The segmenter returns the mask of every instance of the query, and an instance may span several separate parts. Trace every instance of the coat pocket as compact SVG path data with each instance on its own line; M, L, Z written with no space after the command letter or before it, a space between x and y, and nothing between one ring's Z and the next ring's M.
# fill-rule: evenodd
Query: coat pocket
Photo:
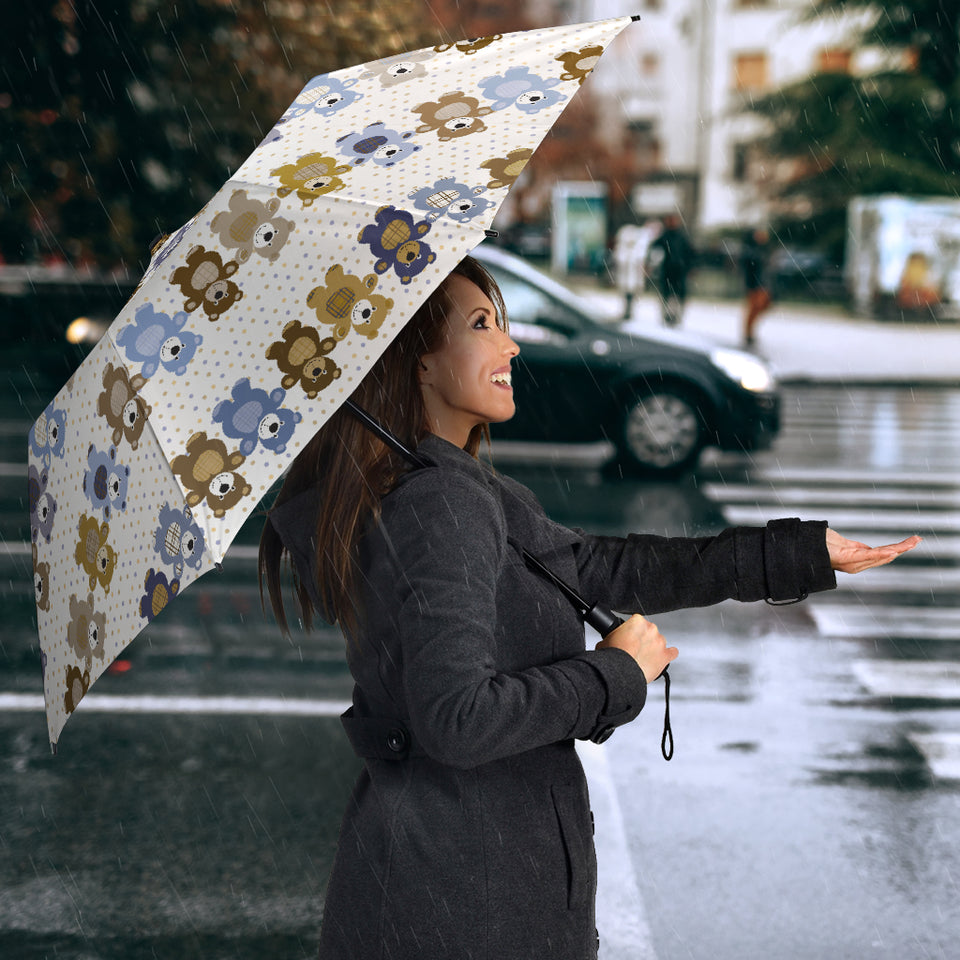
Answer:
M567 861L567 877L568 909L584 908L596 894L596 864L593 844L589 809L584 788L576 784L563 784L550 787Z

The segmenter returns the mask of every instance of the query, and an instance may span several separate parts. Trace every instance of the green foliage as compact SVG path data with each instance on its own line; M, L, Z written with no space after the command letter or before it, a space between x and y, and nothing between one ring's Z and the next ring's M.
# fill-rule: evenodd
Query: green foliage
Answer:
M777 185L773 199L780 212L778 229L790 233L810 233L816 224L821 245L834 251L842 250L847 202L853 196L896 192L920 195L955 194L960 172L960 5L951 0L817 0L808 16L828 16L862 7L873 14L859 41L882 48L891 58L885 68L868 75L816 74L754 101L749 110L767 119L770 133L757 143L763 152L775 159L792 161L792 176Z
M149 241L158 233L175 230L201 207L255 147L310 77L369 59L440 41L440 30L425 22L420 4L361 0L339 5L299 0L21 0L6 6L0 48L0 254L9 262L55 259L113 267L122 263L136 273L146 265Z

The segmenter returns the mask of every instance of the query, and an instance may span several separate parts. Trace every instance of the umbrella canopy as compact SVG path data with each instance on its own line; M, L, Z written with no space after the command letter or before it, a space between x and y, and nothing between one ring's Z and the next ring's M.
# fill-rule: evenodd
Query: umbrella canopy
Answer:
M108 331L32 428L29 437L29 494L34 570L46 710L51 745L90 686L133 638L188 584L220 563L247 516L332 412L344 402L403 325L463 256L482 240L512 183L609 43L632 19L528 31L417 51L313 78L251 156L200 212L156 250L145 276Z

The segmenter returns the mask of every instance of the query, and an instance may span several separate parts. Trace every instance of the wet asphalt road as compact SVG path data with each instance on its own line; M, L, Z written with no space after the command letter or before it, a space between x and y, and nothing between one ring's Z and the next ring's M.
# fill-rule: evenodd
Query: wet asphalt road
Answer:
M960 645L960 472L960 390L790 388L785 395L785 428L775 451L752 459L720 458L678 484L612 481L590 466L500 464L533 488L556 519L600 532L710 533L726 525L788 515L828 519L838 531L877 543L920 531L925 545L898 565L844 581L840 589L791 608L730 604L656 618L682 656L672 670L676 756L669 765L660 758L660 693L637 723L618 731L588 766L598 803L608 788L613 802L597 832L601 863L616 869L617 904L608 896L599 903L605 959L953 957L960 920L960 784L948 763L951 737L960 732L960 683L954 678ZM351 688L332 631L288 641L261 618L254 585L255 520L245 530L222 571L198 582L133 644L122 672L107 673L89 695L184 697L180 710L214 696L224 714L179 712L135 713L77 711L51 758L42 713L8 704L0 716L0 952L3 958L294 958L314 956L322 895L340 816L356 766L334 716ZM32 613L25 495L25 432L52 394L16 376L0 422L0 529L4 630L0 638L0 691L23 695L41 691ZM266 715L258 697L312 702L317 716Z

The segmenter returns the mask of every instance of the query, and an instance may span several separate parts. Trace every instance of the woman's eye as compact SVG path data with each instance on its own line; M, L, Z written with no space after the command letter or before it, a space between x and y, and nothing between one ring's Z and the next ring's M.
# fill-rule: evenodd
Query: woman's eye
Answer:
M480 317L475 321L474 325L474 329L485 329L489 326L485 317Z

